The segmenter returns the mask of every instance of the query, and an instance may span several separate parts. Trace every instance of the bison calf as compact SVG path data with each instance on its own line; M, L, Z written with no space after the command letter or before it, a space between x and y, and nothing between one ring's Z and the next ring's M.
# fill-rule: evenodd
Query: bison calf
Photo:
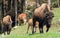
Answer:
M30 27L31 27L32 30L33 20L32 18L28 20L28 23L27 34ZM36 21L35 26L35 33L37 28L38 28L39 23L40 22Z
M7 31L7 35L8 33L9 35L11 30L12 24L11 16L8 15L4 17L2 22L3 26L2 24L2 30L5 35L6 30Z
M22 24L20 23L23 22L25 24L27 20L27 17L25 13L22 13L18 15L18 25Z

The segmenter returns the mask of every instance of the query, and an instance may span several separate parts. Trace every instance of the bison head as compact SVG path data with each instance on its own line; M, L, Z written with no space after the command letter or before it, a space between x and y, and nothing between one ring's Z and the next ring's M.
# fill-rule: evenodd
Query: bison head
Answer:
M53 12L46 12L46 15L47 19L52 19L54 16Z

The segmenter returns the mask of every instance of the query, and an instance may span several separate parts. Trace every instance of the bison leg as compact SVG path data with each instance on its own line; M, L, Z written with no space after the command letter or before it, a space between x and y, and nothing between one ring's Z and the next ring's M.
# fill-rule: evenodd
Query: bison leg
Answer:
M32 26L32 34L34 34L34 26Z
M34 34L34 30L36 19L37 18L33 18L33 22L32 29L32 34Z
M35 33L37 28L35 25Z
M18 21L18 27L20 25L20 21Z
M17 22L19 27L19 20Z
M10 34L12 26L10 25L8 25L7 30L7 34Z
M28 25L27 32L27 34L30 27L30 25Z
M27 20L26 19L23 20L24 22L25 25Z
M7 32L7 34L10 34L11 30L10 28Z
M48 32L51 24L47 23L46 26L47 30L45 31Z
M40 33L43 33L43 27L39 27Z
M36 33L36 29L37 29L35 26L35 31Z
M4 25L3 30L4 35L6 35L5 31L6 33L6 25L5 27Z
M18 21L18 26L20 26L23 21L21 20Z
M43 23L39 22L39 29L40 33L43 33Z

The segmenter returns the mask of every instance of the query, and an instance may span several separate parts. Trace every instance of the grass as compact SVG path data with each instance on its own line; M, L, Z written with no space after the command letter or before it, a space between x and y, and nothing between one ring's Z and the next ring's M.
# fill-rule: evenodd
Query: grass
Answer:
M59 18L60 20L60 8L55 8L51 11L54 12L54 16L55 16L53 20L54 24Z
M27 26L27 24L25 25L22 24L22 26L17 26L19 27L14 30L12 30L10 35L6 35L2 38L60 38L60 32L58 32L58 28L60 28L55 26L57 25L52 25L49 31L49 32L46 33L44 29L44 33L42 34L41 35L37 29L37 32L35 34L31 34L31 29L28 34L26 34ZM55 16L53 20L53 23L56 24L56 22L59 18L60 20L60 8L55 8L51 11L54 12L54 16Z

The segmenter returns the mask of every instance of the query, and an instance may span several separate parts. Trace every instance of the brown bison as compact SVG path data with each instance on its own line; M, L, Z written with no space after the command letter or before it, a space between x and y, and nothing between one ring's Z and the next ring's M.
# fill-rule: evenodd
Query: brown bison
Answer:
M5 35L6 30L8 35L9 34L10 34L12 26L12 23L11 16L8 15L4 17L2 22L3 26L2 24L2 30Z
M27 17L25 13L22 13L18 15L18 25L22 24L20 23L23 22L25 24L27 20Z
M47 4L43 3L45 4L43 4L39 7L35 9L33 17L33 23L32 34L34 34L34 32L35 22L38 21L39 23L39 29L40 33L43 33L43 27L45 24L47 29L46 32L48 32L49 28L50 28L52 19L53 19L54 15L51 11L50 13L50 10Z
M32 30L33 20L32 18L28 20L28 23L27 34L30 27L31 27ZM38 28L39 23L40 22L36 21L35 26L35 33L36 31L37 26Z

